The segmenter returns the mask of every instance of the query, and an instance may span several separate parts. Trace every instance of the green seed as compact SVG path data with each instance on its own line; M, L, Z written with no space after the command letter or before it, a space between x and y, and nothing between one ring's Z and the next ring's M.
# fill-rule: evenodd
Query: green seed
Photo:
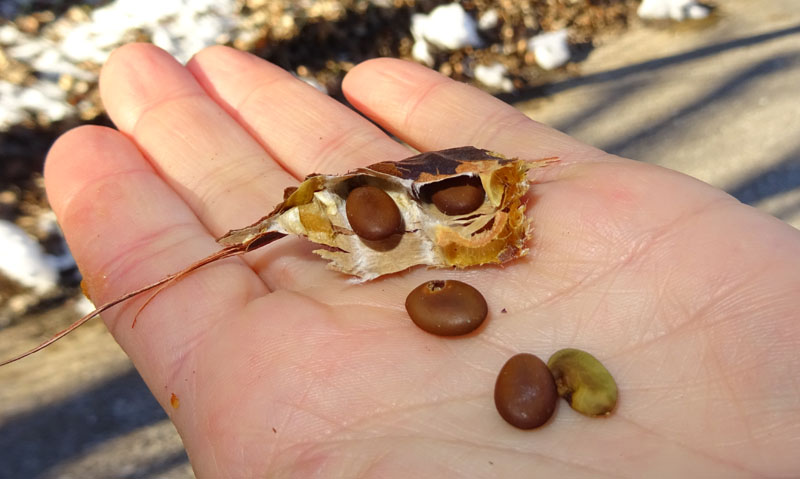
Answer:
M555 380L559 397L563 397L574 410L589 416L595 416L608 415L615 407L618 395L617 385L608 370L593 356L587 352L575 349L563 349L553 354L548 361L548 366Z

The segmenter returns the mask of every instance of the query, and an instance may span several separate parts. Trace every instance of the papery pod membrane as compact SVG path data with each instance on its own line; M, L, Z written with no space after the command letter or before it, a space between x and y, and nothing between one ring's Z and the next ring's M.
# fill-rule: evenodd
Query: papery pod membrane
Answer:
M329 268L367 280L418 265L434 267L464 267L505 262L525 255L530 226L525 214L524 196L528 188L526 173L532 167L544 166L555 159L531 161L508 159L499 154L470 146L424 153L396 162L381 162L340 175L310 175L296 188L287 189L284 200L268 215L249 227L231 231L217 241L222 245L258 244L260 238L289 234L305 236L311 241L329 247L313 251L329 261ZM351 189L364 185L376 186L389 194L400 209L404 225L403 232L381 241L366 241L352 231L345 212L346 198ZM461 175L478 176L486 193L483 204L476 210L464 215L448 216L438 210L429 200L429 192L438 183Z

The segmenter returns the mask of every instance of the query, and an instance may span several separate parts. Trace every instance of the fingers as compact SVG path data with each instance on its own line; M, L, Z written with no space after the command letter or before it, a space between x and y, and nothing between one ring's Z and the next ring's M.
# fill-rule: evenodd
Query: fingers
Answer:
M580 158L591 152L591 156L597 156L597 151L560 132L532 120L511 106L472 87L449 79L421 65L396 59L383 58L363 62L348 73L343 84L343 91L348 100L362 112L414 147L423 151L468 145L494 150L510 156L530 159L557 156L566 161Z
M118 49L109 59L103 69L100 81L102 98L110 116L120 130L132 138L162 177L186 202L213 235L218 236L233 228L252 223L267 212L280 200L283 188L294 183L295 179L274 162L257 142L209 96L186 69L165 52L151 45L133 44Z
M213 47L200 52L186 66L204 89L260 143L263 148L297 177L301 178L313 172L326 173L344 172L355 167L391 159L400 159L410 155L408 149L395 142L367 120L278 67L249 54L225 47Z
M210 98L223 108L265 151L297 179L314 172L325 173L345 172L356 167L389 159L399 159L410 155L409 150L391 139L366 119L283 70L250 54L224 47L213 47L200 52L188 63L187 68ZM308 287L341 276L324 269L324 263L315 258L310 260L308 252L298 257L299 245L288 240L272 247L257 259L250 254L246 258L272 289Z
M174 190L164 182L133 144L117 131L96 127L83 127L68 132L55 143L48 155L45 167L45 178L49 200L58 216L72 251L83 273L93 300L99 305L161 278L219 249L213 238ZM112 331L151 385L168 374L175 360L184 357L195 343L215 328L216 317L265 292L263 284L250 269L237 260L228 261L199 271L168 288L144 310L135 329L130 327L134 314L144 297L116 307L103 314ZM224 287L212 281L211 276L220 273L226 274Z

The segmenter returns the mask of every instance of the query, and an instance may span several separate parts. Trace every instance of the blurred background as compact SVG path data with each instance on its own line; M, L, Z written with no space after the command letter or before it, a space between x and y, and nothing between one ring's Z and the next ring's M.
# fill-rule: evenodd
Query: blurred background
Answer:
M742 201L800 228L800 7L795 0L720 0L702 3L692 0L467 0L459 2L418 0L83 0L0 0L0 359L32 347L93 308L80 294L80 278L47 202L41 175L44 158L54 139L69 128L88 123L110 125L98 95L97 76L104 61L115 47L133 41L151 41L184 62L203 47L221 43L250 51L286 69L341 102L340 82L346 72L360 61L377 56L393 56L423 63L450 77L481 87L536 119L612 153L678 170L725 190ZM192 478L193 474L176 431L100 321L93 321L41 354L0 369L0 478Z

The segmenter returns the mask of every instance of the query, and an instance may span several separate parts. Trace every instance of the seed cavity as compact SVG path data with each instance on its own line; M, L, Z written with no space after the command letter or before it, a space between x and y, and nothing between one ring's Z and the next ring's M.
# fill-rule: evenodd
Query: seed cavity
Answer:
M470 213L476 210L484 203L485 193L480 178L476 176L466 176L462 175L435 183L430 186L432 192L430 197L435 206L443 213L450 216L455 216Z
M511 425L521 429L533 429L545 424L554 413L558 396L555 382L546 364L537 356L527 353L520 353L510 358L500 370L495 384L494 397L496 408L503 419Z
M406 298L405 307L412 321L420 328L427 332L442 336L457 336L467 334L478 328L484 321L488 313L488 307L484 297L478 290L466 283L454 280L432 280L424 283L415 288Z
M553 354L548 361L548 366L555 380L559 396L565 399L573 409L585 415L592 416L602 416L610 414L616 405L618 396L617 386L612 376L602 363L589 353L576 349L569 348L560 350Z
M403 221L400 211L393 199L384 191L374 186L360 186L350 191L346 200L346 215L352 229L360 238L370 241L378 241L386 239L401 231Z

